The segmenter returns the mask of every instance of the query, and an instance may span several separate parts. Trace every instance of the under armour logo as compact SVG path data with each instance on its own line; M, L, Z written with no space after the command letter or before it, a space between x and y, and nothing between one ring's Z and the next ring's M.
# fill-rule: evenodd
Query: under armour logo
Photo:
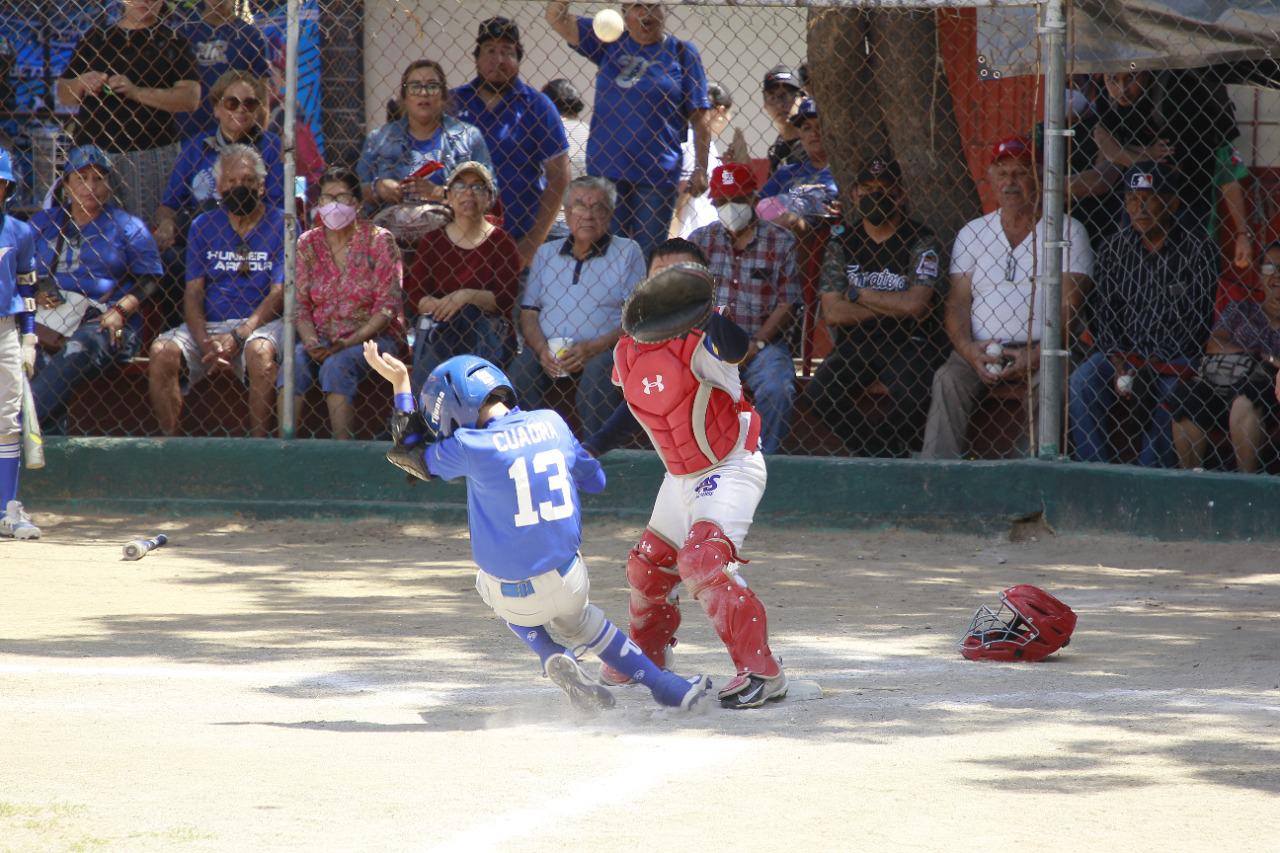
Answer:
M644 394L649 395L655 390L660 393L665 390L662 374L658 374L652 382L646 377L642 378L642 382L644 387Z

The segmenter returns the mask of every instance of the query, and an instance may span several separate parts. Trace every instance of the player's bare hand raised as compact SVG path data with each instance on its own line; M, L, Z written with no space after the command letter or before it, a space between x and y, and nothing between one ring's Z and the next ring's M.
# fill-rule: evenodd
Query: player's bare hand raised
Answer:
M387 380L392 383L394 393L412 393L409 376L409 369L402 361L390 354L380 352L376 342L371 340L363 343L363 353L366 361L377 373Z

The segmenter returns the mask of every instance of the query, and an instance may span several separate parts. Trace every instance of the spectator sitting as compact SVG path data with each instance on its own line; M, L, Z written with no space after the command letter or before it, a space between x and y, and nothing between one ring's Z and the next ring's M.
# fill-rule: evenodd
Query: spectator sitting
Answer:
M695 143L694 163L687 179L690 197L702 196L708 186L710 138L706 73L695 45L665 33L666 11L663 3L622 3L626 34L611 43L602 42L593 31L591 18L571 15L567 3L554 0L547 7L547 20L572 48L598 67L588 158L588 173L612 180L618 191L616 231L636 241L645 255L666 236L672 219L682 168L682 146L692 126Z
M1218 221L1217 214L1219 193L1225 204L1236 236L1232 259L1242 270L1252 263L1253 244L1247 220L1245 194L1241 181L1249 173L1230 141L1238 135L1232 102L1222 82L1211 77L1215 72L1203 68L1164 72L1159 79L1150 70L1105 74L1106 97L1101 101L1094 137L1102 156L1122 171L1142 162L1157 162L1179 173L1180 217L1194 233L1202 234L1216 245Z
M1180 388L1172 402L1173 439L1181 468L1201 468L1208 445L1207 430L1220 429L1229 434L1237 471L1253 473L1261 470L1261 449L1280 421L1280 394L1272 387L1280 384L1276 368L1280 367L1280 243L1273 243L1264 251L1259 273L1264 297L1260 304L1251 298L1229 304L1222 313L1205 348L1206 356L1200 378ZM1214 360L1226 373L1222 376L1212 369Z
M296 409L300 412L305 394L318 377L328 411L332 439L347 440L352 437L355 415L354 400L360 380L370 369L361 350L365 341L374 340L380 352L393 352L404 335L401 256L392 233L360 218L360 179L349 169L338 167L327 169L320 181L316 212L321 225L302 234L297 245L297 298L295 368Z
M451 92L458 117L479 127L491 154L504 215L504 229L517 244L523 265L527 265L552 228L570 179L569 146L560 116L549 98L518 78L523 53L517 25L506 18L494 17L480 23L475 51L477 78Z
M268 434L275 393L276 358L280 348L284 255L282 209L262 203L267 170L259 152L249 146L234 143L221 150L215 165L216 188L221 198L220 207L197 218L191 227L186 256L187 279L184 300L185 323L160 335L151 347L148 377L151 405L164 435L177 435L182 405L182 370L186 367L187 389L213 371L233 370L242 377L248 373L250 433L261 438Z
M1140 163L1126 171L1124 204L1131 225L1101 243L1094 262L1094 285L1086 300L1096 350L1072 372L1069 385L1069 415L1073 457L1082 461L1111 462L1108 413L1117 398L1133 401L1145 426L1138 464L1150 467L1172 467L1175 461L1167 401L1185 376L1189 376L1210 328L1217 277L1217 250L1196 231L1179 224L1177 179L1171 169L1156 163Z
M202 11L191 9L179 17L170 16L170 26L188 40L192 49L202 91L211 92L226 72L234 70L242 71L259 82L269 78L268 44L258 27L236 14L237 0L204 0ZM212 129L215 119L214 111L210 107L217 104L206 100L194 112L179 114L179 135L184 140L203 136ZM265 106L265 94L258 97Z
M140 217L151 216L159 203L163 188L178 156L181 137L175 115L200 108L200 84L189 41L164 24L165 0L133 0L124 4L122 15L116 24L91 26L82 36L56 85L59 104L78 110L74 138L75 145L95 145L113 156L113 171L122 205L128 212Z
M47 432L64 432L59 423L72 393L83 382L94 379L113 364L126 362L138 353L142 324L139 309L156 291L162 270L155 242L141 220L111 203L110 175L112 166L109 157L94 145L71 149L59 187L60 203L33 216L30 223L36 234L37 275L56 288L42 287L37 294L37 319L43 353L30 384L42 428Z
M585 105L578 90L570 81L561 78L549 82L541 91L550 99L560 115L568 143L568 153L571 179L586 175L586 155L589 133L589 124L580 117ZM557 217L548 235L548 239L562 239L569 234L561 203L557 203Z
M922 453L924 459L959 459L973 411L994 386L1005 383L1037 383L1045 309L1043 288L1038 291L1036 305L1032 304L1033 282L1047 234L1041 213L1036 153L1027 139L1012 137L995 144L987 176L997 191L999 209L967 223L957 235L950 261L950 285L944 301L944 327L955 350L934 374ZM1069 247L1064 249L1062 291L1064 327L1069 328L1092 274L1093 255L1083 224L1068 218L1064 230Z
M927 412L931 378L944 353L937 314L945 288L941 243L927 227L908 218L898 162L876 158L860 171L850 199L859 222L835 226L825 249L820 281L822 317L832 330L835 345L806 387L804 394L853 455L902 457L917 446ZM857 408L848 404L849 393L879 380L889 389L890 410L878 424L868 424Z
M796 240L788 230L758 219L755 213L757 182L749 165L734 163L719 166L712 175L710 193L719 221L695 231L689 239L707 257L707 265L716 281L715 304L752 338L752 344L739 367L743 384L748 388L761 419L760 449L767 454L778 453L789 429L795 393L794 363L784 334L794 319L794 306L802 301L796 267Z
M514 354L514 333L509 319L515 307L521 263L516 245L508 234L485 218L497 194L492 176L482 164L473 162L460 164L450 175L446 187L446 201L454 213L454 220L443 228L428 232L419 242L406 281L406 295L418 318L413 350L412 387L417 394L435 366L454 355L473 354L505 368Z
M787 65L777 65L764 76L762 91L764 110L778 132L778 136L768 149L769 171L771 177L781 166L800 164L806 160L807 156L801 142L799 129L792 121L800 105L806 98L799 73Z
M821 122L815 103L806 97L801 103L791 121L799 130L801 144L808 158L803 162L782 166L769 178L760 192L762 199L759 209L760 217L790 229L799 234L806 232L812 222L823 217L831 217L838 214L838 190L829 166L826 150L822 140Z
M682 147L683 171L669 236L687 238L693 231L717 221L716 210L708 195L691 196L688 190L688 179L695 167L696 157L694 136L691 130L688 138ZM712 105L707 120L711 137L709 162L713 171L724 162L734 162L750 165L750 157L741 131L736 128L722 159L717 143L733 119L732 98L721 84L709 83L708 97Z
M519 323L525 346L512 362L511 377L522 405L532 409L545 408L544 399L554 380L572 376L576 385L576 405L584 436L593 434L621 402L620 391L612 384L613 348L620 335L621 306L635 285L645 277L645 261L636 242L608 232L617 198L612 184L603 178L589 177L573 180L566 194L565 207L571 237L547 243L536 252L522 299Z
M462 162L478 161L490 168L490 153L480 130L445 113L448 96L447 80L442 66L433 60L422 59L411 63L402 74L399 93L403 117L370 133L365 141L356 170L362 182L365 201L374 208L414 200L444 201L443 186L445 176ZM443 165L425 177L417 174L433 160Z

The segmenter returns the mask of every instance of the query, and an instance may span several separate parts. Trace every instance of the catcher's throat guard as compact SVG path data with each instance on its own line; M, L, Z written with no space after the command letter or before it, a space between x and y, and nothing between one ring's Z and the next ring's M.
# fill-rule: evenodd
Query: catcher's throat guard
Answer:
M625 333L640 343L659 343L681 337L706 322L712 312L715 292L714 278L706 267L691 263L680 263L666 268L638 284L623 305L622 327Z
M1077 620L1076 614L1068 606L1052 595L1032 585L1020 584L1004 590L1000 596L1001 604L996 610L984 605L977 610L961 644L961 654L969 660L1021 661L1039 661L1068 644Z

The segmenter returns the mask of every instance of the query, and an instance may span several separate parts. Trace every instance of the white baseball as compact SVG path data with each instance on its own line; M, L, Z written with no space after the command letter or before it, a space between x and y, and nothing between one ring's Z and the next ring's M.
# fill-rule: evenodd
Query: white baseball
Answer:
M610 8L600 10L594 15L592 27L595 34L602 42L609 43L616 41L622 36L625 28L623 17L618 11Z
M1116 386L1118 391L1123 394L1131 393L1134 383L1134 376L1130 374L1123 374L1116 378Z
M993 341L987 344L985 352L988 357L997 358L1001 357L1003 353L1003 346L997 341Z
M998 375L1003 371L1003 367L1001 365L993 363L988 363L984 366L988 373L994 376Z

